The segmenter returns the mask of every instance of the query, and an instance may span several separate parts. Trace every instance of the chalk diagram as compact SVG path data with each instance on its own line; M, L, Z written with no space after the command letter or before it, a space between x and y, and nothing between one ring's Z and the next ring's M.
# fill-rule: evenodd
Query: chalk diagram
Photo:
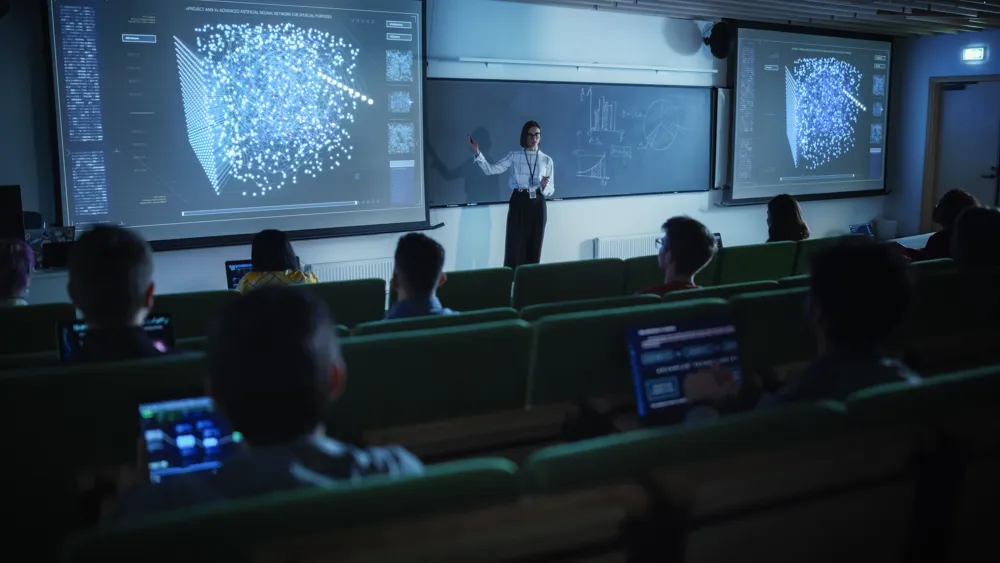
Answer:
M262 196L289 183L296 184L301 174L313 177L352 158L349 128L359 107L374 105L353 76L360 50L344 39L322 31L291 25L216 24L197 27L194 47L177 37L173 37L189 143L218 196L232 179L251 186L242 196Z
M589 101L589 123L587 133L590 144L603 144L596 134L603 133L609 133L616 134L620 143L624 138L625 132L617 127L618 102L610 101L603 95L595 99L592 88L581 89L580 102Z
M606 186L610 178L607 168L607 154L592 152L581 150L575 150L574 153L577 157L578 165L577 177L594 179L600 181L602 186Z
M868 110L859 100L862 77L861 72L851 64L831 57L821 58L801 58L795 61L793 69L785 67L786 97L786 134L795 168L802 166L808 170L814 170L839 158L851 151L855 143L855 126L860 112Z
M642 150L664 151L670 148L676 140L681 131L691 129L682 126L685 116L684 110L662 99L653 102L643 114L643 124L644 138L638 148Z

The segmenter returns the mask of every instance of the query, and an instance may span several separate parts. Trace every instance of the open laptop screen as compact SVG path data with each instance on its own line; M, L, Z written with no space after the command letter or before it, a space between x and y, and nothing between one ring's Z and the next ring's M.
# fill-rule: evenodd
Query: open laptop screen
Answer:
M251 271L252 267L252 262L249 260L241 260L237 261L228 261L225 263L228 289L236 289L240 281L245 274Z
M684 393L684 379L690 374L717 363L731 370L738 380L741 376L735 327L731 319L725 318L691 320L679 323L652 327L629 329L628 342L639 416L644 418L687 403Z
M58 331L60 362L75 362L86 347L87 323L80 321L60 323ZM143 328L157 348L165 352L175 347L175 341L172 319L167 315L148 315Z

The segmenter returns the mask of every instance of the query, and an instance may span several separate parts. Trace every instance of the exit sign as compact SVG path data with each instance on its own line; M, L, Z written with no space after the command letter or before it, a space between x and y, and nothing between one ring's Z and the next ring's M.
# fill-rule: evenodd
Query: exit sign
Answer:
M967 48L963 50L962 57L963 61L969 62L982 61L985 59L985 47L973 47L971 48Z

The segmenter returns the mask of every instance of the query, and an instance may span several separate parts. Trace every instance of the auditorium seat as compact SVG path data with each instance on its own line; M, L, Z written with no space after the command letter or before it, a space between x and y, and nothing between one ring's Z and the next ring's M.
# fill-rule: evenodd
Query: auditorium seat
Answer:
M798 242L797 253L795 259L794 275L805 275L810 273L811 264L811 260L813 256L837 244L846 240L864 236L865 235L847 235L808 239Z
M657 255L652 255L625 259L626 271L625 294L630 295L649 287L663 283L664 273L659 264ZM717 255L712 261L695 276L695 283L703 287L715 285L719 259Z
M534 322L542 318L560 314L637 306L647 305L659 303L660 299L656 296L648 295L627 295L627 296L580 300L541 304L528 306L521 310L520 317L527 322Z
M797 373L810 361L815 358L815 338L806 321L805 303L808 292L807 287L737 295L729 301L736 324L741 362L747 374L755 374L767 381L783 381Z
M778 288L777 282L773 281L760 281L756 282L749 282L698 288L676 291L665 294L662 298L662 302L674 302L692 299L714 298L727 299L740 294L772 290Z
M93 477L97 469L122 466L135 468L137 440L139 436L138 405L147 402L204 396L206 371L202 355L190 355L101 364L87 364L10 372L0 377L0 410L10 421L18 421L16 432L12 427L6 442L10 452L19 452L4 468L7 482L17 482L4 498L7 508L18 515L17 528L42 530L52 538L59 537L80 520L79 483Z
M174 335L177 340L204 337L209 334L210 325L226 305L239 297L238 293L226 290L156 295L154 299L153 310L155 314L166 314L170 316L174 327Z
M818 403L738 415L698 428L673 427L643 430L542 449L529 457L521 471L526 489L537 496L640 480L664 505L666 517L647 526L662 559L693 562L820 561L902 561L907 551L915 485L912 462L919 443L914 435L893 430L856 432L848 424L842 404Z
M91 563L111 561L141 561L148 562L202 561L225 562L304 560L296 555L295 541L313 534L324 535L339 534L340 548L347 553L378 549L386 545L387 539L374 544L359 529L399 522L417 522L443 514L459 514L486 507L514 503L518 493L516 466L508 460L491 458L462 461L427 467L423 475L398 479L381 476L366 478L355 484L323 490L314 488L264 495L256 498L196 507L166 513L157 517L95 531L76 538L68 547L68 562ZM394 549L405 549L419 538L395 537Z
M406 332L410 331L472 325L491 322L518 319L518 312L509 307L493 309L477 310L450 315L431 315L422 317L392 320L386 320L360 324L355 327L352 335L359 336L365 336L377 334Z
M70 322L76 319L75 307L67 303L57 303L14 307L0 307L0 327L3 327L3 337L0 341L0 355L53 352L57 351L58 335L57 337L58 325L62 322Z
M996 510L1000 497L1000 484L996 481L1000 468L1000 369L1000 364L924 380L920 385L890 384L861 391L848 398L847 404L850 416L868 426L900 425L918 428L922 436L937 448L937 457L927 474L927 492L938 501L929 505L931 509L922 529L932 535L923 546L929 560L958 562L995 561L995 534L1000 528L1000 517Z
M447 282L438 289L438 296L444 306L460 312L473 311L509 307L511 303L511 295L514 273L511 268L502 267L489 269L447 272Z
M939 259L925 260L910 263L915 276L919 277L931 274L950 271L956 268L954 261L950 258L943 258Z
M437 455L443 456L492 443L497 435L524 430L528 416L524 411L532 335L530 325L518 319L477 325L358 337L343 341L343 354L349 370L346 393L339 398L327 417L327 430L337 438L366 443L401 443L422 456Z
M625 262L619 259L598 259L572 262L527 265L521 266L515 272L512 302L514 308L519 310L525 307L538 304L619 296L623 295L625 280Z
M315 292L327 305L336 323L352 328L357 324L376 321L385 317L386 289L385 281L380 279L358 280L312 284L306 287Z
M757 281L775 280L792 275L795 263L797 247L795 242L778 242L774 243L727 247L723 249L718 258L720 271L717 280L717 284L730 284Z
M807 274L785 277L778 280L778 284L781 289L788 289L806 287L810 286L811 282L811 276Z
M725 300L707 299L673 304L663 304L558 315L541 319L534 325L535 335L531 357L531 372L528 394L528 404L534 406L608 396L631 395L631 367L627 344L627 328L663 325L686 320L729 315Z

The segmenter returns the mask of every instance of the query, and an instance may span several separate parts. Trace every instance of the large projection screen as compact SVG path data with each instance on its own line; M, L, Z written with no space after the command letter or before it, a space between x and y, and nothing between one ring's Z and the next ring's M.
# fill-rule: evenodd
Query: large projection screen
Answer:
M761 200L785 193L805 198L878 192L884 190L886 123L888 113L891 43L857 39L787 33L754 29L739 29L734 127L733 179L731 200Z
M209 0L50 0L50 24L53 44L63 223L80 227L102 223L131 227L161 247L233 243L267 227L310 236L393 231L427 227L422 148L422 3L418 0L268 0L264 3Z

